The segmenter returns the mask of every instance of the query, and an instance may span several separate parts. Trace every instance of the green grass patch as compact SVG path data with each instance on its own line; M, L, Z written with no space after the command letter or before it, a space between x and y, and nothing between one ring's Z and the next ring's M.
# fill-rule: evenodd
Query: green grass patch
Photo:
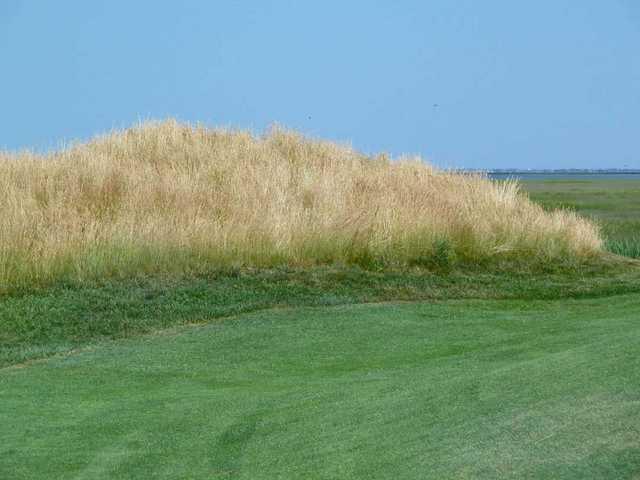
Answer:
M616 179L602 179L590 180L538 180L522 182L523 187L529 194L532 199L550 210L562 208L574 211L595 220L601 227L606 240L607 249L614 254L626 256L633 258L640 258L640 180Z
M553 301L475 300L286 309L245 314L204 326L169 330L158 334L105 344L87 351L20 368L0 369L0 478L30 480L60 478L122 479L135 478L357 479L528 478L632 478L640 469L640 358L638 354L640 306L637 295L608 298ZM207 302L205 290L190 303Z
M611 252L615 254L632 258L640 258L640 238L627 238L629 239L615 240L611 240L607 242L607 249Z
M98 283L74 283L38 290L18 291L11 295L0 296L0 366L22 362L76 349L105 340L129 337L187 323L202 323L218 318L272 307L311 305L328 305L399 300L435 300L459 298L530 299L577 298L640 292L640 267L618 263L607 268L600 265L551 265L545 271L528 271L513 265L505 266L505 270L485 270L481 268L446 271L446 256L441 270L435 273L420 268L380 271L346 267L244 271L225 271L198 277L147 277ZM443 247L443 257L448 253Z

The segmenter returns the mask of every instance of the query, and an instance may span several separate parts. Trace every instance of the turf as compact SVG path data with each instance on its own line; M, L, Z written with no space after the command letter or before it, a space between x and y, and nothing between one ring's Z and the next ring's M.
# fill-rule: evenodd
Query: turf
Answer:
M247 272L220 272L209 276L179 278L149 277L96 284L72 284L0 297L0 366L23 362L69 351L106 340L130 337L181 324L202 323L236 314L280 306L325 305L402 300L468 298L517 299L544 299L604 296L634 292L640 293L640 267L632 264L606 267L599 266L565 267L554 270L516 273L512 267L508 271L491 272L481 268L471 271L431 272L422 270L378 271L342 267L306 269L283 269Z
M473 300L281 309L245 314L204 326L184 327L137 338L107 343L92 349L0 371L0 478L22 479L103 478L247 478L406 478L631 478L640 471L640 299L635 294L607 298L552 301Z

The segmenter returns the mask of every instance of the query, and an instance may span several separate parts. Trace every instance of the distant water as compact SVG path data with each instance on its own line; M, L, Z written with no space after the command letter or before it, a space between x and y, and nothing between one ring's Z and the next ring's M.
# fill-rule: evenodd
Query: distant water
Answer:
M640 173L609 173L597 172L591 173L587 172L583 173L538 173L516 172L506 173L501 172L497 173L489 173L488 176L493 179L502 180L511 178L524 181L531 180L559 180L564 181L587 180L636 180L640 181Z

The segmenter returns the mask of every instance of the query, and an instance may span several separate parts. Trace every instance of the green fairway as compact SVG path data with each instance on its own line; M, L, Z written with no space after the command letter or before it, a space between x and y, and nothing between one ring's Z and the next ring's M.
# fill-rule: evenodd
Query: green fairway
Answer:
M587 179L561 180L535 180L522 182L523 188L528 192L533 200L550 209L561 208L567 208L594 219L600 224L607 241L608 248L614 253L640 259L640 179Z
M0 369L0 479L123 478L404 478L632 478L640 469L640 300L636 294L609 298L554 301L458 301L284 309L242 315L206 326L186 327L117 342L36 363Z

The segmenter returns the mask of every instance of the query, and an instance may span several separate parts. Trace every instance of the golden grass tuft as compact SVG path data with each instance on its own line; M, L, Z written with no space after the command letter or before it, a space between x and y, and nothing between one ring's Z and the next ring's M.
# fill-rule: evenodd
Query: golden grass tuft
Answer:
M440 265L455 262L485 262L494 259L518 258L548 262L563 258L592 256L601 253L602 241L595 225L568 211L546 212L520 192L516 182L494 182L481 175L456 173L435 169L417 158L390 160L384 155L369 158L348 147L304 138L301 134L277 128L258 138L246 132L193 127L170 120L147 123L47 155L28 153L0 153L0 290L19 285L43 284L62 279L82 279L163 272L181 273L233 266L265 267L284 264L299 266L333 263L389 265Z

